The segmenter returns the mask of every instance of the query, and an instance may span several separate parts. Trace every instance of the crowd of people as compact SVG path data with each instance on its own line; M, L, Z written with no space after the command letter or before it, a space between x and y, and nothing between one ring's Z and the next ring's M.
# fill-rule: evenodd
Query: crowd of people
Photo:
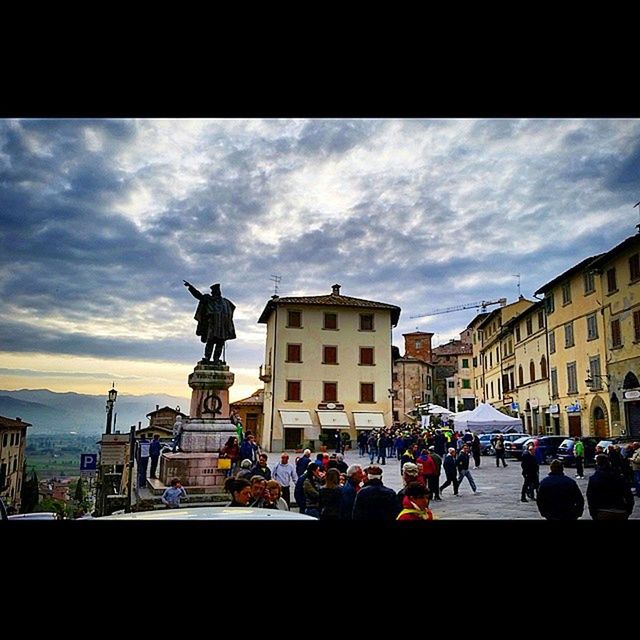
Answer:
M470 470L481 466L479 435L467 430L463 433L444 426L426 429L418 425L397 424L390 428L359 432L357 440L359 457L369 458L369 464L346 464L339 443L334 453L320 452L313 457L309 448L292 462L287 452L283 452L275 465L269 466L267 453L263 452L251 432L229 437L219 454L230 461L224 488L232 498L228 506L251 507L290 510L292 503L291 487L298 511L323 520L433 520L429 502L441 500L444 491L451 486L454 496L458 497L465 478L473 494L480 493ZM635 505L631 489L635 485L636 496L640 496L640 442L621 448L616 444L595 452L596 471L589 479L586 492L589 514L594 519L628 518ZM541 515L548 519L577 519L583 515L585 503L582 492L574 479L565 475L563 463L554 459L546 477L540 482L540 465L535 439L523 453L521 463L523 482L520 498L523 502L536 501ZM383 484L383 468L388 458L398 458L404 487L397 492ZM179 506L180 497L186 495L183 486L172 481L162 500L169 507ZM503 437L497 433L491 440L497 467L507 467ZM584 478L584 451L578 438L574 451L578 479ZM152 458L152 473L157 466Z

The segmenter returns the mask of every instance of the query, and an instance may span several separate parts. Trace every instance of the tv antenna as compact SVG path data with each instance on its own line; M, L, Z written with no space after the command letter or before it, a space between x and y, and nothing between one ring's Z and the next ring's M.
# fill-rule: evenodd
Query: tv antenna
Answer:
M273 273L270 277L270 278L274 283L274 295L278 295L278 288L282 278L278 275L273 275Z
M517 277L518 281L517 280L518 296L520 299L521 295L521 274L513 274L512 273L513 277Z

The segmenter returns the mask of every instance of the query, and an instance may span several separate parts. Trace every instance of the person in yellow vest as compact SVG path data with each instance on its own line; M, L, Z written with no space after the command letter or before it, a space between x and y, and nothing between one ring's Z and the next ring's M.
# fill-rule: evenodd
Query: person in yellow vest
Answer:
M430 491L421 484L417 482L410 482L405 489L405 496L403 500L403 509L397 517L397 521L426 520L433 520L433 515L429 507Z

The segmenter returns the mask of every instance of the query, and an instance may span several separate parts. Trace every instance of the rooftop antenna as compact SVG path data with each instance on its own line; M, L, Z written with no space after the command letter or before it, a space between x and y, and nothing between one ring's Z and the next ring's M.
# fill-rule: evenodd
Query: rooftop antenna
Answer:
M278 295L278 288L282 278L278 275L273 275L273 273L270 277L270 278L274 283L274 295Z
M513 277L517 277L518 281L517 283L518 293L518 298L522 297L521 296L521 274L513 274L512 273Z
M639 214L640 212L640 201L633 206L633 208L639 207ZM640 224L639 224L635 226L638 229L638 233L640 233Z

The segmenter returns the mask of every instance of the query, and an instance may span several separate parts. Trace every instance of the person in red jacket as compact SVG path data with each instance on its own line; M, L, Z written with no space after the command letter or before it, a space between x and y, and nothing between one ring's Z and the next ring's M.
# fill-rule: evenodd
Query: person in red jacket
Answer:
M433 515L429 507L430 491L418 482L412 482L407 485L402 510L396 519L399 521L424 520L433 520Z

